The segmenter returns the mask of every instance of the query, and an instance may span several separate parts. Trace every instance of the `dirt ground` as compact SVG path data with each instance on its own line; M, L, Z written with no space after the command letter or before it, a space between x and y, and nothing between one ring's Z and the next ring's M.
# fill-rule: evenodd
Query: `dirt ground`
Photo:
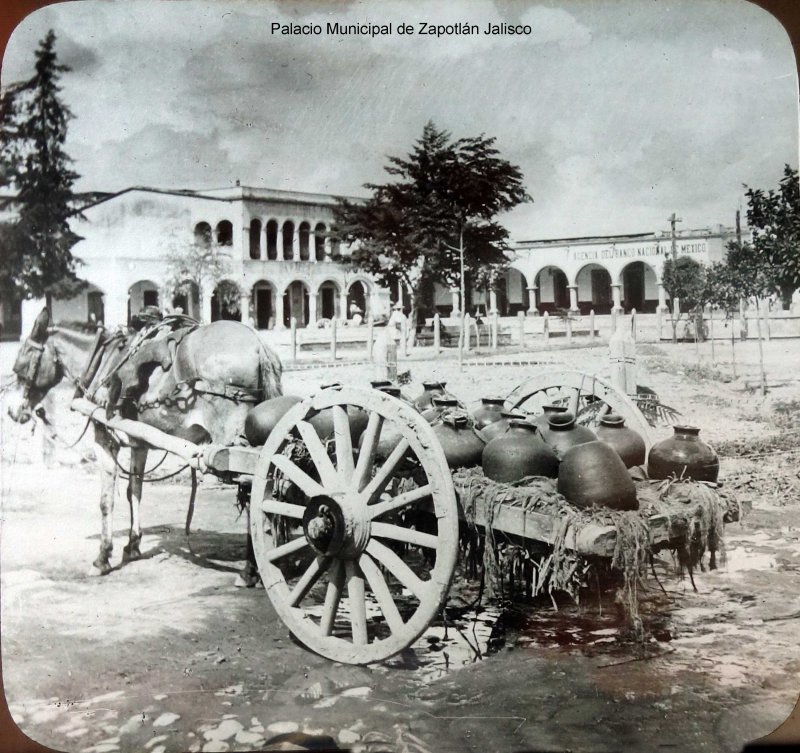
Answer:
M146 487L142 510L144 558L98 578L90 572L99 542L99 487L85 439L75 450L59 450L48 468L42 461L41 433L2 420L2 665L6 699L16 723L30 737L53 748L87 753L260 750L282 733L304 733L340 747L372 752L573 750L578 751L656 750L733 751L777 728L791 713L800 691L800 513L798 447L800 341L765 343L769 392L765 399L749 386L758 379L756 343L736 344L737 379L732 379L731 346L717 343L713 366L709 346L681 345L639 346L639 379L696 426L722 456L721 478L742 499L747 515L726 529L727 565L695 576L696 589L675 575L668 557L657 565L666 594L653 582L647 608L653 637L645 647L625 642L612 605L600 599L576 606L564 601L556 612L549 599L501 615L492 607L466 617L455 630L433 626L414 647L387 663L353 668L324 660L296 644L276 616L263 589L238 589L233 582L244 557L245 521L236 510L233 490L208 477L202 482L190 538L183 531L188 495L187 477ZM477 355L460 369L454 359L412 360L400 368L411 372L410 392L419 391L422 379L440 378L464 401L505 394L539 369L568 368L604 375L609 371L605 347L559 349L513 356L539 365L490 365L513 357ZM339 365L285 372L284 391L304 395L330 381L367 384L373 374L365 367ZM66 409L70 391L63 388L51 411L65 441L76 437L83 423ZM123 488L116 503L114 564L119 565L129 521ZM1 349L3 374L10 372L11 345Z

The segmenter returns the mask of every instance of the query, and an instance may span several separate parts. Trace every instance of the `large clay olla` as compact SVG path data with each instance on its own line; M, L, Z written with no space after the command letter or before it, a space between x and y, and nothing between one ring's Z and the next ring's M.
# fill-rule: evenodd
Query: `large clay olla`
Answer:
M648 475L653 479L682 478L689 478L696 481L716 482L719 474L719 460L715 451L707 444L699 438L700 429L695 426L673 426L674 435L656 444L650 449L647 466Z
M638 510L638 503L635 485L618 453L603 441L592 441L576 445L566 451L559 467L557 489L574 507L585 508L595 505L617 510Z
M278 422L289 409L302 400L299 396L283 395L262 402L253 407L246 415L244 429L245 437L251 446L260 446L264 444L267 438Z
M433 430L444 452L449 467L453 469L480 465L485 444L474 429L472 424L466 415L450 415L434 425Z
M512 420L506 432L497 436L486 445L482 454L482 466L484 475L496 481L509 483L517 481L528 476L543 476L551 478L557 478L559 462L552 450L539 436L537 426L525 420Z
M640 434L626 426L624 418L616 414L608 414L601 419L601 424L596 431L598 439L611 446L619 455L628 468L644 465L646 456L646 444Z
M502 414L505 410L504 406L505 398L482 398L480 407L472 413L475 429L480 431L490 424L502 418Z

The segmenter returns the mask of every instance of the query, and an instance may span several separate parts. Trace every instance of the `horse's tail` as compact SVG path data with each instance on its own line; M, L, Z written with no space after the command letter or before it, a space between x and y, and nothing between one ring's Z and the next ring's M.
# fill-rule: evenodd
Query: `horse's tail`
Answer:
M269 348L261 339L258 335L254 335L258 338L259 344L259 381L262 391L263 399L268 399L282 395L282 365L280 360L276 353Z

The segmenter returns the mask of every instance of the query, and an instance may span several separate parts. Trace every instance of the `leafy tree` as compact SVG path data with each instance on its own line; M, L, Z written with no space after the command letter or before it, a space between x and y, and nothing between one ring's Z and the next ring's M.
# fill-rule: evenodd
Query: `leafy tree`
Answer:
M204 312L204 289L222 282L231 271L231 256L218 250L211 242L210 238L196 237L193 242L183 242L173 239L165 257L166 264L167 286L173 295L180 294L191 296L193 287L198 291L198 300L200 312ZM233 312L239 310L239 291L235 285L228 284L219 286L217 293L223 306Z
M706 287L706 280L705 269L702 264L687 256L682 256L674 260L668 257L665 261L662 276L663 287L672 300L672 318L673 342L677 342L677 328L679 320L685 312L697 313L705 303ZM675 301L676 297L680 303L680 310L676 310Z
M350 254L337 255L337 260L372 274L383 284L401 281L411 292L411 332L416 330L417 313L422 304L422 292L434 282L454 287L460 285L463 317L465 277L488 267L502 268L506 263L508 231L495 221L497 215L531 199L525 191L519 169L500 157L493 138L482 136L451 140L450 134L429 122L410 153L404 158L390 156L385 171L395 179L390 183L364 185L373 195L362 204L341 199L335 211L334 237L350 245Z
M800 285L800 185L798 181L798 172L787 164L784 168L784 174L777 189L764 190L747 187L746 194L748 204L747 217L752 233L756 265L767 267L780 294L784 309L789 309L793 293Z
M60 99L59 77L70 68L58 63L55 48L55 34L50 30L35 52L35 74L30 80L13 85L4 91L0 104L0 187L4 190L0 207L15 215L15 220L3 223L1 232L4 251L0 277L13 284L26 297L46 298L49 306L52 299L72 296L82 287L75 270L79 261L72 256L71 249L80 238L69 228L68 219L75 214L75 196L72 189L78 174L71 169L71 160L63 149L72 112Z

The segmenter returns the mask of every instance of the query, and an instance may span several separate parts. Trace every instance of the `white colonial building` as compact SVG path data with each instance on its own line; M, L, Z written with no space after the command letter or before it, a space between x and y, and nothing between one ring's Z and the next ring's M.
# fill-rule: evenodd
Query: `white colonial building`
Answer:
M179 309L204 321L226 318L247 320L259 329L284 328L295 318L299 327L312 326L324 319L345 319L358 308L364 316L389 314L389 292L377 287L369 276L351 271L331 260L332 245L328 237L337 198L333 196L237 186L225 189L201 191L168 191L149 188L131 188L103 198L83 208L83 217L71 225L82 239L72 251L84 263L77 272L90 285L83 294L69 301L54 301L55 320L101 320L111 325L125 323L145 306L154 305L166 311ZM189 281L182 292L174 292L167 260L194 245L212 249L227 258L229 270L224 279L206 283L202 291Z

